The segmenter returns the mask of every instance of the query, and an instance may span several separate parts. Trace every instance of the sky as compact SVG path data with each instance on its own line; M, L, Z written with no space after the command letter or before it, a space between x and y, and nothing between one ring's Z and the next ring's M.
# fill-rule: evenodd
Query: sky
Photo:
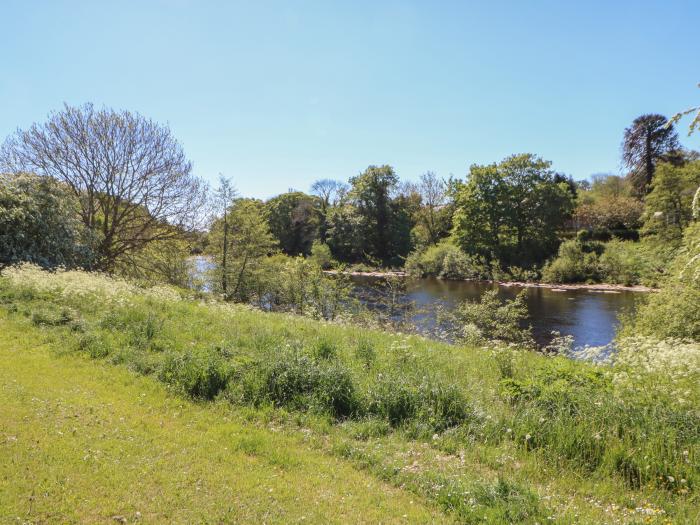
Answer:
M700 103L700 40L697 33L700 8L699 0L617 1L333 1L209 1L205 0L77 1L0 0L0 141L19 128L44 121L50 112L87 102L135 112L169 126L191 160L195 174L215 184L219 174L232 178L241 195L266 198L293 188L306 191L314 180L326 178L346 180L373 164L391 164L402 180L415 180L426 171L463 178L471 165L496 162L513 153L531 152L553 162L553 168L580 180L596 173L621 173L620 146L623 132L636 116L647 113L671 114ZM678 131L683 144L700 150L700 139L686 136L686 121Z

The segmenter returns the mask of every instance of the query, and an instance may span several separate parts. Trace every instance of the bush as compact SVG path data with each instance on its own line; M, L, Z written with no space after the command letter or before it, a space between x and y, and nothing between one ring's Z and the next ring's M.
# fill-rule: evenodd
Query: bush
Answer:
M210 352L200 353L167 354L159 372L159 380L174 386L193 398L211 400L226 387L231 373L231 368L218 356Z
M369 340L362 338L357 343L355 351L355 356L357 360L361 362L364 368L368 370L372 368L376 358L376 353L374 348L372 344Z
M613 239L605 243L587 240L588 235L579 235L576 240L565 241L560 247L557 258L545 265L542 272L544 281L555 283L600 282L628 285L643 284L655 287L669 261L669 253L674 252L666 246L649 240L638 242Z
M67 308L61 308L51 305L31 311L31 320L34 325L41 326L56 326L67 325L75 320L75 313L71 310Z
M568 240L562 243L559 248L557 257L545 265L542 272L542 277L545 282L560 283L571 283L595 281L599 280L598 255L603 252L603 244L593 241Z
M489 341L499 341L505 343L513 343L525 347L530 347L534 346L531 329L522 327L528 315L527 306L525 302L527 291L523 290L515 299L507 301L500 301L497 290L489 290L482 295L479 301L465 301L456 309L453 315L453 323L462 329L457 335L468 344L479 345Z
M439 432L458 425L467 420L470 415L469 406L461 391L454 385L446 385L438 381L425 378L418 384L412 382L405 377L387 376L380 374L374 386L370 388L367 398L367 410L371 415L386 420L392 426L396 427L408 422L418 423L433 432Z
M422 252L414 252L407 257L405 265L406 272L421 277L435 277L443 279L460 279L477 278L483 276L485 272L483 265L477 263L448 240L443 240L438 244L428 248Z
M670 275L660 292L649 296L638 309L635 318L627 319L623 324L622 335L644 335L662 338L686 338L700 342L700 280L700 223L696 223L686 230L684 241L670 267Z
M331 253L330 247L326 244L319 241L314 241L311 248L311 252L309 258L312 262L322 269L326 270L332 268L334 265L334 260Z
M393 426L397 426L406 421L414 418L417 412L420 401L418 389L403 379L396 377L380 374L375 385L368 391L367 408L369 413L388 421Z
M46 268L83 266L88 267L94 262L92 248L96 244L82 224L76 211L78 205L77 200L66 185L61 184L53 178L26 174L10 175L0 174L0 267L26 261Z
M240 383L236 387L240 392L230 394L229 398L256 404L267 401L277 405L302 410L315 409L331 413L336 418L348 417L355 413L357 406L355 387L350 373L346 367L338 362L325 360L319 361L301 352L283 351L268 359L253 363L244 370Z

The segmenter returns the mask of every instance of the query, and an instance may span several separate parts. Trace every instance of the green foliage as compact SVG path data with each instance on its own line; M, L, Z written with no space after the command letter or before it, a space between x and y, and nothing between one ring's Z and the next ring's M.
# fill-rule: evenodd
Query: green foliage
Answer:
M192 246L189 241L178 236L172 238L153 241L149 243L140 250L131 253L119 259L115 267L115 272L127 278L136 279L152 283L162 283L185 288L190 286L192 269L190 260Z
M224 293L225 299L246 302L251 300L264 282L264 261L276 248L276 242L270 231L264 203L253 199L236 199L227 211L226 223L222 217L214 221L209 236L208 250L217 264L214 283L216 291ZM224 266L224 245L225 244L228 258Z
M683 166L677 166L667 163L662 163L656 168L650 191L645 200L645 219L643 232L648 235L654 235L665 241L673 243L681 239L684 231L693 219L692 203L695 192L700 184L700 161L696 160L688 163Z
M433 172L427 172L422 174L418 183L407 185L409 195L406 200L412 198L416 201L411 211L411 215L415 224L411 232L412 244L420 250L436 244L442 239L448 237L452 228L452 217L454 210L453 204L448 197L448 182L440 178Z
M636 315L624 323L622 335L648 335L662 338L675 337L700 341L700 270L700 223L695 223L686 230L683 244L671 265L669 278L662 287L661 291L648 297L638 309Z
M0 175L0 266L27 261L48 268L60 266L69 267L90 267L93 262L93 242L79 220L77 212L78 206L77 198L66 187L50 177L41 177L28 174L10 175Z
M357 211L355 207L350 204L344 203L329 210L326 217L327 229L327 242L334 256L338 259L344 261L355 261L362 260L366 252L365 241L362 234L363 232L362 218Z
M589 190L579 190L573 220L575 227L581 229L586 229L600 237L606 236L606 240L614 235L626 238L634 237L637 228L641 227L641 220L644 209L643 203L633 195L633 188L628 179L613 175L595 176Z
M353 415L358 407L354 383L349 370L340 363L331 359L316 359L306 354L296 351L282 351L274 354L264 361L258 361L246 368L240 381L228 398L257 404L268 401L276 405L303 410L314 410L327 411L337 418L344 418Z
M530 154L510 156L499 163L486 166L472 165L467 182L457 184L453 189L456 208L453 231L457 244L468 254L480 256L505 266L516 264L523 266L542 261L557 248L557 233L573 210L573 196L567 182L557 182L550 163Z
M640 242L613 240L606 243L582 240L587 236L583 235L577 239L566 241L560 245L557 257L545 265L542 271L542 278L545 282L556 283L595 283L599 282L615 284L632 285L643 284L649 286L655 286L660 282L671 255L666 247L648 238Z
M210 352L206 353L185 353L179 354L167 353L159 370L159 378L164 382L174 386L193 398L211 400L215 398L218 393L225 389L232 371L230 365L216 353Z
M326 244L319 241L314 241L311 247L311 250L309 258L314 264L324 270L331 269L334 265L334 261L331 252L330 247Z
M299 192L289 192L274 197L266 202L267 214L271 232L276 239L283 252L289 255L308 255L312 249L312 245L316 240L319 234L320 214L320 203L318 198Z
M398 264L410 251L410 232L413 225L410 215L408 202L402 197L392 198L392 192L397 188L398 180L392 166L370 166L361 174L350 179L352 187L346 201L331 209L327 215L327 239L333 253L338 258L345 261L355 261L375 258L385 265Z
M699 444L697 407L700 355L690 342L664 343L663 352L651 352L647 343L636 345L610 365L596 365L499 347L496 351L442 344L424 339L283 315L265 314L237 305L186 300L153 288L142 289L108 277L80 272L47 273L25 267L5 270L0 281L3 314L24 330L39 331L30 325L33 311L71 309L82 328L74 331L69 324L41 324L41 337L98 358L106 357L141 374L150 374L178 391L198 399L228 399L248 418L280 431L303 432L304 442L329 450L389 482L433 500L463 521L539 521L552 514L522 488L522 484L564 496L568 509L572 487L582 492L572 511L555 506L562 520L577 513L590 522L601 521L588 500L650 502L665 509L669 519L686 522L697 502ZM475 308L471 315L488 330L495 311L513 329L523 309L501 310L505 305L490 297L491 308ZM267 448L253 441L242 447L255 456L264 456ZM493 480L498 476L509 476L500 489ZM694 252L687 252L682 267L693 261Z
M271 310L286 311L319 319L333 319L351 310L351 304L349 296L350 284L347 278L341 275L333 276L325 275L312 258L306 259L300 256L293 258L268 259L265 264L265 277L261 283L261 288L257 295L263 301L258 305Z
M461 338L470 344L482 344L489 341L499 341L505 343L511 343L526 347L530 347L534 345L531 333L531 329L522 327L528 316L526 301L526 289L518 294L515 299L503 301L499 299L497 290L489 290L484 293L478 301L464 301L456 310L454 314L457 325L461 327Z
M371 342L365 338L361 338L357 343L355 350L355 357L362 365L366 370L370 370L373 366L376 360L376 352Z
M436 277L446 279L464 279L484 277L486 272L484 265L477 263L475 257L469 257L458 247L448 240L443 240L438 245L430 246L422 252L414 252L406 259L405 268L410 274L421 277Z
M513 440L526 450L543 450L557 455L588 471L603 471L620 478L633 488L654 484L664 490L674 490L675 479L688 483L696 476L686 460L688 454L679 452L699 438L696 415L678 408L677 402L652 396L648 398L641 392L636 382L627 382L628 373L639 374L639 369L626 369L623 365L612 371L594 367L586 368L576 363L558 358L537 369L526 371L517 379L502 380L502 395L517 407L517 413L510 425ZM672 439L677 452L671 454L667 444ZM670 386L666 378L663 386Z

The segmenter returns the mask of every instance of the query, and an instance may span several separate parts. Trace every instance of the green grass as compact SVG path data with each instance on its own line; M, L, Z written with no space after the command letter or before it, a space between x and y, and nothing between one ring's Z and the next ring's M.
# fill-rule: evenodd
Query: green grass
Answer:
M239 482L259 476L257 466L287 476L273 491L281 494L297 487L297 475L318 470L329 494L345 493L338 478L323 478L321 464L330 463L329 471L369 477L376 488L353 492L358 515L369 521L391 521L363 511L373 497L387 494L397 515L420 521L421 507L403 507L406 500L429 505L429 513L468 523L692 523L700 520L698 495L700 446L698 370L684 370L677 376L616 366L602 367L530 353L449 346L414 336L381 332L278 314L267 314L241 307L174 299L172 291L134 289L109 279L74 272L52 275L25 270L0 279L0 309L7 312L4 324L24 334L20 352L45 340L60 354L90 356L98 361L90 362L45 357L47 363L75 363L98 370L93 378L117 397L130 381L135 392L150 391L159 382L182 399L171 402L207 416L209 424L195 425L190 414L177 420L183 425L167 437L202 444L225 418L239 430L233 446L215 440L191 465L213 476L230 467L225 458L238 457L260 462L244 470ZM265 519L263 499L239 489L238 508L258 510L231 520L293 521L302 511L278 502ZM183 520L222 521L223 512L214 504ZM340 509L306 518L313 521L357 521ZM62 463L69 478L73 461L83 469L82 454ZM178 484L161 487L164 500L180 492ZM125 453L122 466L139 457L136 449ZM61 374L66 388L70 390L74 378ZM158 472L179 472L176 465L168 465ZM51 433L40 427L37 436ZM222 457L214 466L206 461ZM134 373L150 377L138 380Z
M299 522L430 522L447 520L436 508L361 471L344 461L313 448L299 435L256 419L249 422L225 404L196 404L171 395L159 382L140 377L124 368L104 365L76 356L57 356L49 348L61 349L61 342L38 329L0 317L0 523L109 523L117 515L133 523L139 515L144 523Z

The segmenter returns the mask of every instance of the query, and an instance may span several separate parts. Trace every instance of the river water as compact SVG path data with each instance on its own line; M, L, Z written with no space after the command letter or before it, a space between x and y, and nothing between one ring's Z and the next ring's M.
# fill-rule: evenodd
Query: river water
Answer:
M551 331L573 336L575 347L606 345L613 340L621 314L632 311L641 292L621 291L614 293L604 293L581 289L557 291L547 288L526 288L529 318L527 322L532 328L534 338L538 344L545 345L551 341ZM524 288L516 286L502 286L486 282L452 281L427 278L406 280L405 288L400 293L400 302L411 303L415 306L415 313L409 313L409 319L418 331L429 335L434 328L434 314L430 313L437 304L450 309L465 300L478 300L486 290L496 288L500 298L513 299ZM373 295L371 291L381 286L381 279L360 277L353 279L359 289L369 293L363 295L364 300L371 308Z
M527 288L528 323L532 328L534 338L540 346L550 343L552 330L574 338L574 347L606 345L614 339L620 315L632 311L636 301L644 293L628 291L620 291L616 293L604 293L587 290L571 290L557 291L547 288ZM406 279L399 294L398 302L415 306L408 315L408 320L418 332L431 336L435 331L435 307L439 305L447 309L453 308L464 300L478 300L486 290L496 288L502 299L513 299L523 288L516 286L502 286L486 282L441 280L432 278L419 279ZM383 297L382 303L386 302L387 290L382 286L383 280L379 278L353 277L356 293L369 308L377 305L377 297ZM213 264L205 257L194 257L193 261L193 276L203 277Z

